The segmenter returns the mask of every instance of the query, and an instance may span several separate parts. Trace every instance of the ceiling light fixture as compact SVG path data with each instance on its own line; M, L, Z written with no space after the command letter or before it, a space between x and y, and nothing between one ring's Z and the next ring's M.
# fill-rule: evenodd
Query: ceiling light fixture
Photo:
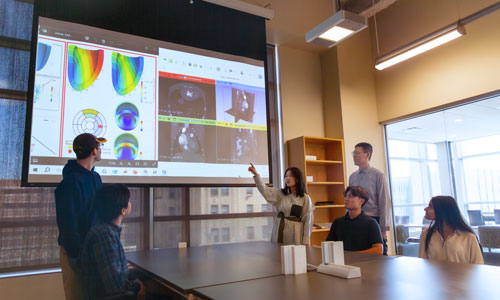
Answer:
M270 9L238 0L203 0L203 1L222 6L254 15L256 15L264 18L270 20L274 17L274 10Z
M367 27L366 18L344 10L339 10L338 12L321 23L313 29L306 33L306 42L328 47L332 47L344 39L358 32Z
M418 55L455 39L465 34L465 28L461 25L456 23L450 26L432 33L403 47L396 50L376 60L375 69L381 70L401 62Z
M376 69L381 70L401 62L446 43L464 35L465 35L465 25L490 13L500 9L500 2L483 9L462 19L457 22L429 34L411 43L391 52L388 54L376 59L375 66Z

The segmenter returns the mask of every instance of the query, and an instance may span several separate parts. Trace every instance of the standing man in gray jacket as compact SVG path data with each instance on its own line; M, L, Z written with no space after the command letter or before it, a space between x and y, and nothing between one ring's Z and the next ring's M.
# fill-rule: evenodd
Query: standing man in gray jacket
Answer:
M390 222L387 210L390 206L390 195L388 185L388 181L384 173L375 168L371 167L369 163L373 152L373 147L368 143L363 142L357 144L353 152L352 153L355 165L359 167L358 171L351 174L349 178L349 186L362 186L368 192L369 198L367 203L362 208L363 212L374 219L379 223L383 239L383 254L387 256L387 233L390 229L389 226Z

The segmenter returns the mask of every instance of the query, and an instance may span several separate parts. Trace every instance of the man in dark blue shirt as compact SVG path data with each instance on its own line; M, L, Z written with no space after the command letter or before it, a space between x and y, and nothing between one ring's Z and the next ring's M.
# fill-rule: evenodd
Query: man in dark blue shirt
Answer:
M62 272L65 295L67 300L75 300L80 299L81 288L79 282L80 271L79 271L76 263L79 256L82 244L85 237L92 224L94 217L91 212L91 201L97 191L102 185L101 178L98 173L94 171L94 164L101 159L101 144L107 141L103 138L98 138L89 133L79 134L74 140L72 150L76 155L77 159L68 161L63 170L63 179L55 191L57 225L59 230L58 244L60 245L60 260Z
M131 213L130 192L126 186L119 184L111 184L105 186L97 192L95 199L95 209L99 222L91 228L86 237L84 242L80 261L83 272L84 299L95 299L130 292L136 294L138 299L144 299L145 295L143 284L139 279L134 279L129 272L124 250L120 240L121 226L123 218Z
M368 193L363 187L357 186L349 186L344 193L345 199L345 207L348 211L346 215L335 220L332 225L326 241L343 241L344 250L351 251L356 251L366 253L378 254L381 255L383 251L382 238L379 226L375 220L364 213L361 208L368 200Z

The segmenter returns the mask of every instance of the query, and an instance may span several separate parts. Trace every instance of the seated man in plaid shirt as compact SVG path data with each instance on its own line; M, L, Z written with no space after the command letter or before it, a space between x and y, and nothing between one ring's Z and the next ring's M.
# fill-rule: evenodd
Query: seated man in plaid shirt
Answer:
M130 214L131 210L131 204L129 200L130 192L126 186L119 184L109 184L97 191L94 202L94 206L96 211L99 222L90 229L85 239L80 259L83 272L84 299L94 299L129 292L136 294L138 299L145 299L145 294L143 283L138 279L132 278L127 266L127 262L122 245L120 241L121 225L122 219Z

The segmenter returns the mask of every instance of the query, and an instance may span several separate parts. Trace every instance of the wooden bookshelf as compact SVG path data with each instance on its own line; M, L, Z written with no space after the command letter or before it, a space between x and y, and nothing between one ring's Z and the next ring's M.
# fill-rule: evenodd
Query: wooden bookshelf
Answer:
M345 164L344 145L342 139L321 138L315 137L302 136L288 141L288 166L295 166L301 170L306 180L306 187L313 203L328 201L332 201L332 205L315 205L314 223L331 223L335 219L345 214L343 191L345 190L346 185ZM330 228L312 229L311 245L321 245L321 242L325 240ZM307 181L307 176L312 176L314 181ZM307 156L315 156L316 159L305 158Z

